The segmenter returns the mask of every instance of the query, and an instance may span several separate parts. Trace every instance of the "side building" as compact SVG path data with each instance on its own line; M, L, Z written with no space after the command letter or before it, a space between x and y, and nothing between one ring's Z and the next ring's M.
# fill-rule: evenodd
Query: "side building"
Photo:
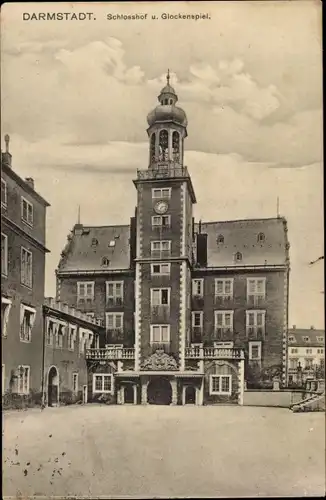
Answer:
M288 332L288 385L302 387L310 379L325 379L325 331L312 327L309 329L304 329L293 326Z
M86 355L93 387L108 379L106 390L115 402L183 404L188 403L204 404L229 403L242 404L245 381L248 387L272 387L275 377L285 386L287 381L287 337L289 278L289 247L286 219L280 218L194 223L193 212L196 197L190 174L184 164L184 142L187 136L187 119L184 111L176 105L178 98L167 77L167 81L158 98L159 104L148 116L149 155L148 168L138 171L134 183L137 194L137 207L129 225L97 227L76 224L69 236L57 270L57 299L79 308L103 322L105 333L100 337L99 348L88 348Z
M46 211L49 203L35 191L33 178L22 179L14 170L12 164L12 158L9 152L9 136L5 136L6 151L1 154L1 328L2 354L2 394L8 394L9 399L17 395L35 400L41 400L42 374L43 322L42 306L44 298L45 268L45 256L48 251L45 245Z

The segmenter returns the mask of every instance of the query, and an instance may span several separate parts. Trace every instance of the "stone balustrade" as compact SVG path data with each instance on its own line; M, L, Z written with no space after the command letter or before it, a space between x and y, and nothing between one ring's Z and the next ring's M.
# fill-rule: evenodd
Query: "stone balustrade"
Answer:
M101 320L88 316L87 314L78 309L69 306L69 305L59 301L52 297L45 297L43 305L54 310L67 314L73 317L78 318L84 321L97 326L101 325Z
M244 350L236 348L216 347L210 347L192 346L186 348L185 353L185 357L189 359L244 359Z
M91 348L86 350L86 359L93 360L118 360L131 359L131 360L135 358L135 348L117 348L111 347L109 348Z

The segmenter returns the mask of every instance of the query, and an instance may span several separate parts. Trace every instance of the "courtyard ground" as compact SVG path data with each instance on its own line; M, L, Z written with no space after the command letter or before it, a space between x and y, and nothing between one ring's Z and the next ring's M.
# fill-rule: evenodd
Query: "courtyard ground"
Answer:
M21 498L34 496L55 497L143 497L199 496L203 497L276 496L306 496L325 495L325 422L323 413L309 413L293 414L289 409L227 406L196 407L144 406L103 406L87 405L80 406L9 412L3 413L3 495Z

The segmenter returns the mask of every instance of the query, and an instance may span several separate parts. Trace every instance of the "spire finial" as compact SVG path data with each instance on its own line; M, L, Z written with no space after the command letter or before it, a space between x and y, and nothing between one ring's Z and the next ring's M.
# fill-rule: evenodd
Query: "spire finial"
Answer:
M4 138L5 140L6 149L6 153L9 153L9 147L10 137L7 133Z
M80 205L78 205L78 211L77 224L80 224Z
M167 73L167 77L166 75L167 83L169 86L170 78L170 73L168 68Z

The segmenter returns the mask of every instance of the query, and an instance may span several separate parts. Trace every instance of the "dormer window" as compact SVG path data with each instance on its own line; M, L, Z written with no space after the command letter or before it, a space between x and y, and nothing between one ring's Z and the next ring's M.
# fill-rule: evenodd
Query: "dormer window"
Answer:
M103 266L107 266L105 267L109 266L110 261L107 257L103 257L102 260L102 261L101 265Z
M237 252L235 255L235 259L237 262L242 261L242 254L241 252Z
M264 233L259 233L257 239L257 241L261 243L265 241L265 237Z
M116 240L111 240L108 245L110 247L115 247L116 242L114 241Z
M288 340L290 341L288 342L294 342L295 341L295 337L293 336L289 336Z
M96 238L92 238L92 242L91 243L92 247L96 247L98 244L98 240Z
M221 233L220 235L218 235L217 239L217 243L219 244L223 244L224 242L224 237Z
M303 337L303 339L304 342L309 342L310 340L311 339L307 336Z

